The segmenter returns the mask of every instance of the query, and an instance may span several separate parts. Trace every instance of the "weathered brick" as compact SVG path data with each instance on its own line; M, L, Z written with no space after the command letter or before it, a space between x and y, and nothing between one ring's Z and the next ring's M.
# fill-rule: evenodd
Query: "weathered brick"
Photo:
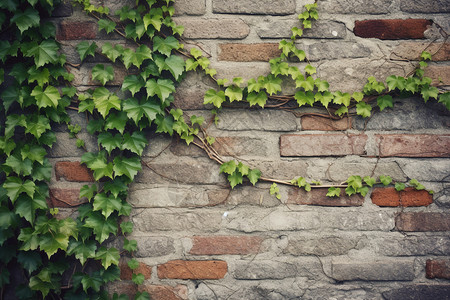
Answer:
M363 240L368 239L365 237L327 235L322 237L314 236L289 237L288 247L282 252L297 256L314 255L322 256L339 255L345 255L352 249L360 249L359 243Z
M174 2L175 14L176 15L184 15L182 14L191 15L204 15L206 12L206 5L205 0L178 0Z
M139 291L142 292L144 291L150 294L150 299L161 300L188 300L188 288L184 285L176 285L175 287L166 285L157 285L147 284L143 283L145 284L139 285Z
M246 155L261 156L265 156L268 152L266 143L263 139L250 137L243 137L239 136L235 137L231 136L227 137L223 136L221 137L216 137L214 147L220 155L229 156L239 156Z
M127 296L128 296L129 299L134 299L135 294L139 291L137 285L130 281L119 281L119 280L114 282L114 284L111 284L107 285L107 289L109 294L112 295L116 293L119 295L123 294Z
M357 36L365 38L392 39L419 39L424 38L424 31L433 23L429 20L421 19L386 19L384 20L371 20L355 21L354 34Z
M424 232L429 231L433 232L440 231L450 231L450 214L443 213L429 212L420 212L414 213L403 213L399 214L396 218L396 228L401 231L412 232L416 231L419 232Z
M450 279L450 260L446 259L444 259L439 260L427 260L426 263L426 277L430 279L439 278L446 279Z
M203 261L192 261L178 260L174 260L157 266L157 271L159 279L220 279L224 277L227 272L227 263L224 261L215 260Z
M420 284L416 285L410 285L388 291L382 293L383 299L387 300L410 299L435 299L446 300L450 299L450 285L429 285Z
M122 261L119 263L120 273L120 279L123 280L132 280L132 275L135 274L139 274L139 273L143 274L145 279L151 279L152 267L142 262L139 262L139 266L135 269L133 270L129 268L126 261Z
M446 13L450 12L450 0L401 0L400 9L405 12L416 13Z
M247 14L280 15L284 15L295 14L296 4L294 0L262 0L258 1L246 0L235 1L219 0L213 0L212 5L213 13L224 13Z
M137 249L135 253L136 257L144 258L145 257L154 257L167 255L171 254L175 251L174 244L174 239L169 237L161 236L140 236L136 239L137 241Z
M435 43L411 42L403 42L394 48L391 54L391 59L414 60L420 60L421 52L426 51L433 54L432 57L433 61L446 61L450 60L450 42L443 43Z
M432 84L435 84L450 85L450 66L441 66L433 65L433 66L426 67L424 76L430 77L432 80Z
M55 207L73 207L78 206L87 202L87 198L81 198L81 200L79 196L80 192L80 189L57 188L50 188L50 201L52 206Z
M332 131L340 131L350 129L352 126L352 118L345 117L341 119L335 120L329 118L325 116L323 117L310 115L306 115L301 117L301 130L309 130Z
M193 236L192 241L193 247L189 250L189 254L198 255L227 255L225 254L235 255L254 254L259 252L263 238L256 236Z
M379 146L379 156L384 157L394 156L405 157L450 157L450 135L438 135L416 134L386 134L382 135L376 135L376 139Z
M178 17L173 19L180 25L182 25L186 28L183 34L183 38L193 39L197 39L201 38L206 39L242 39L248 36L250 29L248 25L242 20L238 18L198 18Z
M56 36L58 40L69 40L90 39L95 39L98 30L96 22L88 21L75 21L63 20L59 25L57 29L57 34Z
M395 227L395 212L391 211L380 211L377 213L369 212L371 213L364 213L359 210L355 210L351 211L347 210L343 211L337 210L332 210L334 211L320 213L319 218L322 231L335 230L358 231L380 231L391 232Z
M298 188L290 188L287 203L290 204L308 205L329 206L347 207L350 206L360 206L364 203L364 199L361 195L356 195L348 196L343 194L339 197L327 197L326 195L328 191L327 189L314 189L309 192L307 192Z
M59 181L62 179L67 181L76 182L95 182L91 171L84 165L79 162L64 161L60 161L55 164L55 172L56 180Z
M370 239L370 248L375 250L377 254L385 256L423 256L427 255L442 256L450 256L450 239L444 234L440 236L421 236L405 235L393 232L393 233L386 234L381 238Z
M376 281L409 281L413 280L415 276L414 267L414 262L409 260L386 260L382 261L373 261L375 262L362 261L332 262L332 273L331 277L339 281L365 280Z
M280 148L281 156L332 156L355 155L361 155L365 154L365 145L368 137L364 134L354 135L356 134L312 134L308 135L304 134L289 134L287 135L282 135L280 139Z
M291 28L295 26L300 26L299 20L293 20L265 19L260 23L259 23L255 29L260 38L290 38L292 34ZM346 37L346 27L344 23L330 20L321 20L312 23L312 28L304 31L303 37L317 39L342 39Z
M278 44L272 43L246 44L229 43L225 44L219 44L219 50L220 48L218 59L225 61L240 61L244 62L257 61L268 61L273 58L277 57L281 54L281 50L278 48Z
M248 280L275 279L277 280L291 277L295 277L297 274L297 266L291 263L274 261L269 260L265 261L248 261L244 260L242 261L236 261L232 272L234 278L244 280Z
M379 206L395 207L400 206L405 207L426 206L430 205L433 201L432 195L424 190L417 190L413 187L409 187L402 191L398 192L392 187L387 188L375 188L371 195L372 203L373 203Z
M321 12L327 12L335 14L384 14L390 12L390 6L393 1L391 0L355 0L350 3L345 0L328 0L318 2L318 10Z

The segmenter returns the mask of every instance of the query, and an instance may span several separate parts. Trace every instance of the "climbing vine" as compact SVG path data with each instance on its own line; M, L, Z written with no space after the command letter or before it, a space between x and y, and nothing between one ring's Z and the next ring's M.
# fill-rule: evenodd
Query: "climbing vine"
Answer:
M227 80L216 79L216 72L199 49L185 50L179 40L184 30L171 19L174 9L171 0L155 0L137 1L134 7L125 6L112 15L106 7L92 5L89 0L74 0L84 11L98 21L99 30L117 34L134 43L132 47L105 43L100 47L94 42L81 41L76 48L82 62L90 56L102 55L113 63L121 63L127 72L119 91L105 86L115 78L112 65L96 64L91 71L92 78L99 86L83 92L70 85L75 76L69 72L65 56L61 54L54 24L47 21L59 0L2 0L0 4L0 27L3 38L0 42L1 125L0 150L0 247L0 283L2 295L24 299L48 298L81 299L108 299L104 285L121 277L118 265L121 256L127 257L127 265L134 271L140 264L132 257L138 243L126 236L133 231L133 223L127 220L132 208L127 201L128 187L142 167L141 156L148 143L147 133L151 131L179 136L183 140L204 150L210 158L220 163L220 172L226 174L232 188L247 180L254 185L259 181L273 182L269 192L280 199L278 184L293 185L308 191L314 188L328 188L327 197L340 196L342 187L347 195L360 194L364 196L375 184L392 185L399 191L406 187L405 183L393 182L390 176L370 177L351 176L341 184L327 186L298 177L289 181L267 178L258 170L235 160L225 161L214 148L214 139L203 126L204 118L187 114L173 105L173 93L187 72L203 72L218 84L218 88L206 91L203 103L213 105L212 118L216 121L224 104L231 105L235 102L244 102L250 106L281 107L295 102L298 106L323 106L330 116L358 115L369 118L375 109L381 110L394 105L393 96L420 95L426 102L433 98L450 109L450 94L440 92L423 73L432 55L423 51L417 70L410 77L390 76L382 83L371 76L361 93L330 92L328 81L313 77L317 70L309 62L304 51L297 48L295 43L319 16L316 3L306 5L304 12L299 15L300 26L292 28L292 38L278 43L282 55L269 61L270 74L249 80L244 86L242 78L235 78L228 84ZM86 150L83 140L76 137L82 127L71 123L67 112L68 108L77 110L88 118L87 132L97 136L98 152L85 152L80 161L92 170L96 183L82 187L79 195L89 202L80 206L76 218L57 218L58 209L49 209L47 202L52 167L46 155L56 140L54 129L56 124L66 124L71 137L76 138L77 146ZM297 89L294 95L281 95L283 79L293 81ZM104 245L109 237L121 235L124 241L122 250ZM145 276L137 273L132 276L133 283L142 284ZM426 188L413 178L408 184L420 190ZM290 63L294 61L307 61L302 70ZM134 299L149 299L147 292L138 292ZM123 295L114 295L112 299L128 299ZM121 91L126 97L120 98Z

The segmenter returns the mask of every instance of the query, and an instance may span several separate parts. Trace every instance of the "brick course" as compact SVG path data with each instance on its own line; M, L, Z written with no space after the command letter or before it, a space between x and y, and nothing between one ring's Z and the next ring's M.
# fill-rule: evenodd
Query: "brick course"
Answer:
M189 250L189 254L196 255L224 255L228 254L233 255L254 254L259 252L263 240L261 237L253 236L196 236L192 238L193 247Z
M420 39L424 38L424 31L433 23L429 20L421 19L391 19L387 20L371 20L355 21L354 35L365 38L376 38L384 40L401 39Z
M395 207L400 206L405 207L428 206L433 202L432 195L424 190L417 190L413 187L409 187L402 191L398 192L392 187L387 188L375 188L371 194L371 198L373 203L379 206L386 207Z
M157 266L158 277L162 279L220 279L224 277L227 272L227 263L224 261L213 260L207 261L194 261L174 260Z
M91 171L84 165L80 164L80 162L60 161L55 164L55 172L56 180L59 181L62 179L67 181L80 182L95 182Z

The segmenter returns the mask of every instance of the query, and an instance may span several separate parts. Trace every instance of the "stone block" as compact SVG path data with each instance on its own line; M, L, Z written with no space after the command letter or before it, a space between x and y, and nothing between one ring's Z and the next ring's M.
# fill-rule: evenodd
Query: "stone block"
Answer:
M329 60L334 60L346 58L359 58L370 57L372 51L368 47L364 45L359 43L347 42L321 42L308 45L307 50L307 56L310 61Z
M335 280L342 281L352 281L356 280L375 281L412 281L415 277L414 266L414 262L409 260L384 260L380 261L356 261L332 262L331 269L332 267L332 276Z
M407 134L377 134L376 139L379 146L379 156L384 157L394 156L403 157L450 157L450 135Z
M450 231L450 214L446 213L426 212L406 212L399 214L396 218L396 228L401 231L411 232L415 231L420 232L427 232Z
M217 129L232 131L254 130L273 131L295 131L297 128L297 123L296 118L292 113L278 110L234 110L228 109L221 112L219 116L219 121L217 125Z
M149 284L143 283L145 284L139 285L139 291L143 292L144 291L150 294L150 299L167 300L188 300L188 289L186 285L175 285L177 286L163 285Z
M206 91L212 88L216 88L212 81L205 76L201 75L200 72L189 72L186 77L178 86L174 95L174 105L184 110L200 109L204 109L207 107L203 104Z
M419 160L415 159L396 159L396 160L407 177L416 179L420 181L449 182L448 170L450 170L450 161L446 159L423 159Z
M446 61L450 60L450 43L447 42L443 44L441 43L431 43L431 44L423 42L402 42L392 50L390 59L408 60L412 60L416 61L420 60L421 52L426 51L433 54L431 59L434 61Z
M255 254L260 251L263 239L258 236L195 236L191 238L192 240L192 247L189 251L189 254L194 255L238 255Z
M259 37L264 39L273 38L290 38L292 35L291 27L298 27L302 25L298 20L286 19L265 19L257 25L256 30ZM302 37L317 39L341 39L345 38L347 33L345 24L337 21L329 20L320 20L312 23L312 29L306 29Z
M347 254L350 250L355 249L357 250L362 248L362 244L367 242L367 237L363 236L353 236L331 235L327 234L323 236L309 235L289 238L288 246L283 252L291 255L298 256L315 255L319 256L342 255Z
M184 15L184 14L189 15L197 15L195 16L204 15L206 12L206 1L204 0L178 0L174 2L175 14L175 16Z
M161 236L140 236L138 237L134 237L137 241L137 249L135 253L136 257L140 258L151 257L155 257L169 255L175 252L174 243L174 239L169 237Z
M439 66L441 65L433 65L426 68L424 76L429 77L432 79L432 85L450 85L450 67L447 65Z
M172 210L164 210L154 209L150 210L140 209L136 209L132 214L132 221L134 222L136 230L147 233L153 232L180 231L187 231L191 233L204 232L216 232L221 229L222 217L223 212L217 211L185 211L175 212Z
M307 192L302 189L295 187L290 188L288 196L287 204L307 205L328 206L338 207L361 206L364 202L364 198L359 195L355 195L349 196L345 195L342 188L341 197L327 197L326 195L329 190L325 188L317 189L313 189L309 192Z
M331 131L343 131L349 129L351 129L352 125L352 118L345 117L341 119L334 120L326 117L322 117L310 115L306 115L301 117L301 130L308 130Z
M65 132L55 132L55 134L57 141L53 144L52 148L48 150L49 157L53 158L74 157L80 157L87 152L83 149L76 146L76 138L70 138L70 137L67 131ZM97 138L96 137L86 133L80 133L76 136L85 142L86 149L90 152L98 152Z
M388 291L382 293L383 298L387 300L408 299L437 299L446 300L450 299L450 285L441 284L443 285L435 284L431 285L423 284L418 284L414 285L410 285Z
M430 20L422 19L386 19L384 20L371 20L355 21L354 34L357 36L365 38L376 38L384 40L409 39L420 39L424 38L424 33L432 23Z
M389 232L395 228L395 224L394 220L395 216L395 212L387 211L381 211L377 213L356 211L356 210L351 211L345 210L347 211L337 211L320 213L320 222L322 225L322 230L331 230L329 229L338 230L363 231L382 231Z
M269 151L267 143L268 142L263 139L255 137L237 136L216 136L213 146L220 155L225 156L266 156Z
M245 44L228 43L226 44L219 44L219 51L218 58L219 60L228 61L249 62L254 61L268 61L273 58L277 57L281 54L281 50L278 48L278 44L274 43Z
M281 156L333 156L356 155L361 155L365 154L365 145L368 137L364 134L299 134L288 134L286 135L282 135L280 139L280 148Z
M248 36L250 32L250 28L242 19L236 18L199 18L177 17L173 19L176 23L185 27L183 37L189 39L242 39Z
M235 279L244 280L278 280L291 277L297 277L297 266L291 263L268 260L261 261L257 260L253 261L240 260L234 262L233 267L232 274Z
M380 238L378 238L371 240L371 247L378 255L395 256L425 256L429 255L440 256L450 256L450 241L445 235L437 236L427 236L417 235L419 236L409 235L391 234Z
M345 0L328 0L326 1L322 1L318 3L318 11L336 14L387 14L391 12L390 6L393 1L391 0L357 0L350 3Z
M446 13L450 12L450 4L449 0L401 0L400 5L400 9L405 12L414 13Z
M264 0L258 1L246 0L236 1L216 0L212 0L212 7L213 13L240 14L284 15L294 14L296 11L296 4L295 0Z
M177 260L173 260L168 262L164 264L158 265L157 269L158 277L162 279L220 279L224 277L227 272L228 267L226 262L217 260L203 261L193 261Z

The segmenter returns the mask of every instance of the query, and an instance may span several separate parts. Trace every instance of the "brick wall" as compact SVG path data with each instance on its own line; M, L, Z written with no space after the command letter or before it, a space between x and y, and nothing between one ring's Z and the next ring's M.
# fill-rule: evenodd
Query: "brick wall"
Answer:
M282 185L280 202L268 193L269 184L246 185L230 190L217 164L197 149L185 146L180 140L160 135L149 136L149 145L144 154L146 164L132 185L129 200L134 208L130 219L135 225L133 236L138 242L139 271L145 274L146 281L140 288L149 292L154 299L410 299L447 299L450 294L450 209L450 117L444 107L432 100L425 104L417 98L396 99L395 108L376 113L369 119L353 118L333 120L316 116L321 110L304 108L295 111L226 109L221 112L219 124L208 129L215 138L219 153L227 157L236 157L261 170L265 176L288 180L300 176L325 183L340 183L350 175L389 175L402 182L414 178L436 192L432 196L426 192L407 189L399 193L392 188L375 187L366 197L355 196L332 199L325 197L326 191L318 190L308 193ZM333 90L355 91L362 88L368 76L375 75L379 81L393 74L405 76L411 71L421 52L426 46L435 58L425 74L444 85L450 85L449 43L444 43L443 30L450 33L449 0L352 0L319 1L320 18L298 43L317 70L320 77L329 81ZM289 36L305 1L285 0L236 1L214 0L178 0L175 5L178 23L185 26L186 48L199 44L210 57L219 78L243 77L247 80L269 72L268 60L278 55L278 41ZM74 141L62 127L57 133L58 142L49 153L55 169L51 185L51 203L60 208L61 216L75 215L75 207L85 201L77 197L80 187L94 178L79 162L83 151L76 148ZM62 5L55 14L60 41L70 63L80 63L74 48L80 39L93 39L99 44L104 42L123 43L118 36L107 36L98 32L96 22L69 5ZM192 114L208 116L210 111L202 105L204 92L215 85L201 75L192 72L177 89L176 105ZM95 85L88 70L104 58L95 56L73 71L77 87L82 90ZM122 262L122 280L111 287L111 291L132 293L135 289L130 280L132 272ZM93 152L97 147L96 141L83 129L79 135ZM118 68L112 88L117 90L126 70ZM71 113L74 124L87 125L83 116ZM124 1L104 0L105 4L116 10Z

